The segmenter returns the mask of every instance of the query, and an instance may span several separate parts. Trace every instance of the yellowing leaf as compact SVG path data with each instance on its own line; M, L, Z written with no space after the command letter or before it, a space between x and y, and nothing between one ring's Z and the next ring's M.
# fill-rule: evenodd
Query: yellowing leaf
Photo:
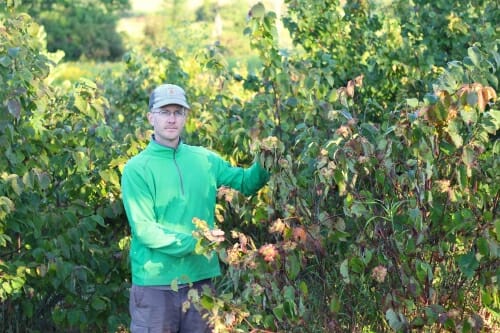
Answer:
M78 95L76 97L75 95L74 106L81 112L86 112L86 111L88 107L88 103L81 97L83 96Z

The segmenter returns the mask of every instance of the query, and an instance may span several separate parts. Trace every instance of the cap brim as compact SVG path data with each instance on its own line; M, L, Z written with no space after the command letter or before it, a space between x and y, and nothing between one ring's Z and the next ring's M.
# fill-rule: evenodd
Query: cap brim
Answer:
M180 99L179 99L168 98L157 101L156 103L154 103L151 109L154 109L162 107L166 105L177 104L175 105L180 105L188 109L190 109L190 106L184 101L186 100Z

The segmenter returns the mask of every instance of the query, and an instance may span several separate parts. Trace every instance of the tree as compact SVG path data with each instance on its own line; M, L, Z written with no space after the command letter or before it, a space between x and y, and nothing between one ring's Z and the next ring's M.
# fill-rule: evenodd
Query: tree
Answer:
M121 36L116 32L116 26L119 14L130 7L129 0L108 0L104 1L92 0L69 1L65 0L53 0L49 1L34 1L26 2L17 7L17 11L25 10L43 26L47 34L47 48L51 53L60 50L65 51L65 60L77 60L83 57L92 60L118 60L123 54L124 48Z

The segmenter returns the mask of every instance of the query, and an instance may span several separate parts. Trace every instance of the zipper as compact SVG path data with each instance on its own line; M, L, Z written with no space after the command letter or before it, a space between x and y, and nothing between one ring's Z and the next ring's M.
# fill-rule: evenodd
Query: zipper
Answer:
M179 178L180 184L180 186L181 193L184 197L184 190L182 174L176 159L176 155L177 149L174 149L173 158L174 163L176 167Z

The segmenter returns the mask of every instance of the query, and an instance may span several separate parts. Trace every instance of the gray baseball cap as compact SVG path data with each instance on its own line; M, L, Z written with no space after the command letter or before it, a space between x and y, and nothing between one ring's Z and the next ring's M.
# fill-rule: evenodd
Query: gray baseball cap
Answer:
M185 92L182 88L176 85L172 84L162 84L154 89L150 96L149 101L149 108L150 110L162 107L163 106L171 104L175 104L180 105L188 109L190 109L186 99Z

